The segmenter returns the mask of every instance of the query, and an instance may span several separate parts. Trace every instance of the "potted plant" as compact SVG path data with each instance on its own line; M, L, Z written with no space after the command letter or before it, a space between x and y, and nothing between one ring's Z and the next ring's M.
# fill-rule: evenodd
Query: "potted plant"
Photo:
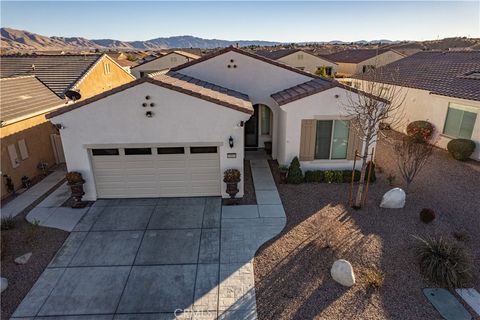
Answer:
M287 165L280 165L279 168L280 177L281 183L285 184L287 180L287 176L289 168Z
M85 194L84 190L83 185L85 182L80 172L68 172L66 175L67 184L70 186L71 190L71 194L73 198L73 201L72 208L80 208L85 207L85 203L81 200L82 196Z
M226 192L230 195L231 203L234 200L236 195L239 191L238 186L238 182L240 182L240 180L241 174L239 170L235 169L227 169L224 173L224 180L223 180L227 185Z
M272 142L270 141L265 141L264 144L265 148L265 152L269 155L273 154L272 153Z

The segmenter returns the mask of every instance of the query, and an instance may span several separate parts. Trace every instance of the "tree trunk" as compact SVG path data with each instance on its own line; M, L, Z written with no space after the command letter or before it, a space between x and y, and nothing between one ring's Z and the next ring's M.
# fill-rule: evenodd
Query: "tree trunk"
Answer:
M371 133L369 131L365 140L365 150L363 151L362 160L362 164L360 177L359 184L354 204L354 208L360 209L362 206L362 202L364 191L366 180L365 182L367 168L369 148L368 147L368 142L371 141L372 137L371 138Z

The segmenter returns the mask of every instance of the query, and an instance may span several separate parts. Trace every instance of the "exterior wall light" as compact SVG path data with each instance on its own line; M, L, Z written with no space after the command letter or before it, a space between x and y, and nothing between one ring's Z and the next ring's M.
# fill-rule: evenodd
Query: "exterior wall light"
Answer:
M234 140L232 136L230 136L228 142L229 140L229 144L230 148L233 148L234 146Z
M147 118L149 118L153 117L153 112L151 111L147 111L145 114Z

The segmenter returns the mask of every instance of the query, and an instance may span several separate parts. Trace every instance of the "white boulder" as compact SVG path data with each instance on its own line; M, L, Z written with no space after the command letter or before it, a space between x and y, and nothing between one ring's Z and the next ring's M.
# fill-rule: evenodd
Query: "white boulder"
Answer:
M16 258L14 261L17 264L21 265L26 264L32 255L32 253L30 252Z
M1 292L3 292L6 288L7 290L8 284L8 280L5 278L1 277Z
M381 202L380 207L385 208L390 208L394 209L399 208L403 208L405 204L406 196L405 191L400 188L393 188L384 194L384 195Z
M331 275L334 280L344 286L352 287L355 283L355 277L352 265L347 261L343 259L339 259L333 263L331 270Z

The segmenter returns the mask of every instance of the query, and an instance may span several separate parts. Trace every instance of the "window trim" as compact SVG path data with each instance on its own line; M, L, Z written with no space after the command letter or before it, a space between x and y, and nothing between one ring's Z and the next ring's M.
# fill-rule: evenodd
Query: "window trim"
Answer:
M317 145L316 132L315 135L315 141L314 160L312 161L347 161L348 159L348 145L350 137L350 130L348 130L347 141L347 145L345 154L345 158L332 158L332 150L334 137L335 127L336 122L339 121L348 122L347 128L350 128L350 120L343 119L339 119L335 118L337 119L315 119L318 125L318 121L331 121L332 125L330 135L329 156L328 158L316 158L316 143Z
M475 127L477 124L477 120L480 113L476 108L451 102L449 102L447 108L445 116L445 118L441 135L451 139L463 138L466 139L472 139L472 136L474 132ZM475 121L472 128L472 131L469 138L460 137L457 133L457 135L452 135L445 133L446 125L447 125L449 110L452 109L462 111L462 117L461 121L463 122L463 117L465 112L474 113L476 116ZM460 126L461 128L461 124L460 122Z

